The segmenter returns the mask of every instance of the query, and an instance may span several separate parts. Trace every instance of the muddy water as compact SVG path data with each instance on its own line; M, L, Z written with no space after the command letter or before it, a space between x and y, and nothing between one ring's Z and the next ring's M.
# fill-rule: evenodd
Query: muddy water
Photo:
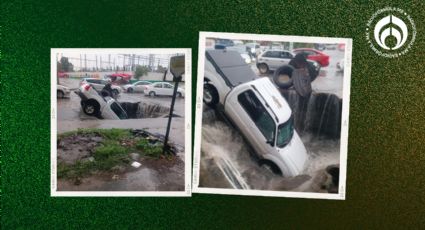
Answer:
M128 117L131 119L146 118L150 118L163 117L169 114L170 108L156 103L138 102L132 103L134 102L123 102L121 103L120 103L123 108L127 113Z
M320 139L311 134L303 135L302 140L308 150L309 158L304 172L299 176L291 178L285 178L276 175L258 165L257 161L242 138L240 134L224 123L216 120L213 112L207 110L204 113L209 122L205 122L202 129L201 155L200 187L247 189L286 191L317 192L327 192L323 185L329 183L329 178L325 171L326 167L332 164L338 164L339 160L339 141Z

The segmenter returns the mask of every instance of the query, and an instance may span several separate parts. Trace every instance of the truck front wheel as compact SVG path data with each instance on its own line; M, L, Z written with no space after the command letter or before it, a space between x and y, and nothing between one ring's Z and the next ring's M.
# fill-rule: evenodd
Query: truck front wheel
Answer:
M267 171L277 175L282 176L282 172L277 165L272 162L268 160L261 160L259 163L261 167L265 169Z
M213 107L217 104L219 100L219 96L217 91L215 87L213 85L209 84L204 84L203 100L205 104L206 104L211 107Z

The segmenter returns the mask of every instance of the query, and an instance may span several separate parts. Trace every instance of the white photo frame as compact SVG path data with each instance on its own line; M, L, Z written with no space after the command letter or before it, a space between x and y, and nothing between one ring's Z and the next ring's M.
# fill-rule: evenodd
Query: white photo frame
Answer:
M192 192L191 187L192 172L191 143L191 130L192 126L191 111L191 90L192 86L191 75L191 62L192 58L191 49L187 48L169 48L165 49L159 48L75 48L52 48L51 51L51 155L51 196L54 197L190 197ZM185 154L184 159L184 190L180 191L57 191L57 107L57 72L56 55L63 52L77 54L85 53L100 54L121 54L128 53L141 55L152 54L175 54L177 53L185 55L185 88L188 89L185 93L184 112L185 110L184 129L185 134L184 141Z
M231 33L207 32L200 32L199 37L198 69L197 72L198 80L197 84L196 107L195 129L193 169L193 193L221 194L257 196L287 197L345 200L346 194L347 153L348 141L349 108L350 94L351 70L352 44L352 39L346 38L315 37L297 36L273 35L253 34ZM322 43L327 44L341 43L345 44L343 79L342 105L341 122L340 145L340 162L339 185L337 194L309 192L277 191L232 189L226 188L208 188L199 186L200 176L201 148L202 134L203 98L203 81L205 61L206 41L207 38L219 39L244 40L260 41L283 42Z

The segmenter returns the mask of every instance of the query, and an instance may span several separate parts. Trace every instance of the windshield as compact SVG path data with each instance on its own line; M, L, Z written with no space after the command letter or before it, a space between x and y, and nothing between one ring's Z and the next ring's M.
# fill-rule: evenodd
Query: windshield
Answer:
M286 146L291 140L294 132L293 122L293 118L291 115L291 118L286 122L278 126L277 139L276 145L280 148L282 148Z

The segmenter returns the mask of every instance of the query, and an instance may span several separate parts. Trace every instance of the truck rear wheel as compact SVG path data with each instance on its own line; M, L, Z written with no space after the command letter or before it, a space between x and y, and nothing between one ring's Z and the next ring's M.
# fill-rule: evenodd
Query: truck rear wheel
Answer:
M213 85L209 84L204 84L203 100L205 104L206 104L211 107L213 107L217 104L219 100L219 96L217 91L215 87Z

